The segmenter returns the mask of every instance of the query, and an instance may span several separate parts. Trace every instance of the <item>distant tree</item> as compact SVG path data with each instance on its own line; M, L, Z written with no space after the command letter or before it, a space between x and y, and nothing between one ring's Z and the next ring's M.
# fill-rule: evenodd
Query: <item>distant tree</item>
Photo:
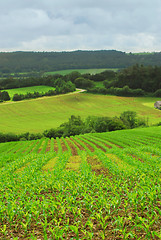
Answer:
M74 84L70 81L67 82L60 88L62 93L72 92L75 91L75 84Z
M91 80L96 81L102 81L106 80L110 81L115 79L116 75L116 73L115 72L110 70L105 70L107 71L104 71L100 73L94 74L96 75L91 75L90 78Z
M137 116L136 112L132 111L127 111L123 112L120 116L120 118L126 126L129 126L129 128L135 128L137 125L137 121L136 114Z
M10 100L10 97L7 91L2 91L4 92L0 92L0 100L2 101L6 101Z
M161 89L159 89L155 91L153 95L156 97L161 97Z
M12 100L15 101L20 101L24 99L24 95L22 94L14 94Z
M95 86L94 82L88 79L82 77L78 77L80 78L75 79L74 84L75 82L76 87L81 88L86 88L84 89L88 88L91 88Z
M51 138L55 138L57 134L56 135L57 130L52 128L48 130L45 130L43 133L43 135L46 137Z
M64 77L65 80L68 81L72 81L70 82L74 83L75 79L81 77L81 74L77 71L72 71L72 72L68 74L65 76Z
M108 125L108 129L109 131L113 131L125 129L127 128L123 121L119 118L117 117L113 117L115 118L112 118Z

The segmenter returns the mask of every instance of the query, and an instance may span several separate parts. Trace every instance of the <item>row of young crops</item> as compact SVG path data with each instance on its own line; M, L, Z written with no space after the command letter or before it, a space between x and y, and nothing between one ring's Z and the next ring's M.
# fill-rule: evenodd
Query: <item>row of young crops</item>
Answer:
M161 135L161 127L152 128L128 130L99 134L95 133L78 136L74 136L69 138L45 139L33 141L5 143L0 144L0 238L3 239L161 239L161 233L160 229L161 221L161 147L160 143Z

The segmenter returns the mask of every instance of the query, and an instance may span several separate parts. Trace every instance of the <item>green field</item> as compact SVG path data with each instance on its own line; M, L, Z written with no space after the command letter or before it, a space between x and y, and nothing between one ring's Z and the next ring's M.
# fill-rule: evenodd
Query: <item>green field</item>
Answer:
M8 92L11 98L12 98L14 94L24 94L37 92L42 93L48 92L50 90L55 90L55 88L49 86L45 86L41 85L43 86L38 86L26 87L22 88L8 89L4 90Z
M68 138L47 139L42 139L34 141L3 143L0 144L0 226L0 239L15 239L25 240L30 239L37 240L82 239L101 240L105 239L110 240L126 239L134 240L138 239L157 240L161 239L161 160L161 145L159 144L161 137L161 127L152 127L118 131L107 133L98 133L81 135Z
M88 73L93 74L100 73L107 70L111 70L116 72L120 69L116 68L106 68L102 69L74 69L64 70L49 72L47 72L43 75L51 75L58 74L65 75L70 73L74 71L81 72L79 73L84 74Z
M41 132L46 129L58 127L59 125L68 120L71 115L79 115L84 118L90 115L97 116L107 116L111 117L120 115L124 111L130 110L132 111L136 111L141 117L148 118L150 124L159 122L161 119L161 111L154 109L154 103L159 99L155 98L141 98L109 96L81 93L73 93L65 95L40 98L36 99L26 100L22 102L9 102L0 104L0 132L12 132L17 133L28 132Z

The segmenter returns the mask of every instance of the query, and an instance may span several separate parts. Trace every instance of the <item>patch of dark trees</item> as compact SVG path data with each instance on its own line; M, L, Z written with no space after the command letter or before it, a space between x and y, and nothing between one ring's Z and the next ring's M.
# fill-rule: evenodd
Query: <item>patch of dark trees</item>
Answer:
M71 73L64 76L59 74L52 75L46 76L33 77L23 78L16 78L12 77L5 79L0 79L0 90L6 89L4 90L15 88L43 85L55 87L55 91L50 91L44 94L48 96L57 94L71 92L75 90L75 87L85 89L90 93L105 94L109 94L119 96L138 97L144 96L148 96L161 97L161 66L145 66L136 64L136 65L130 67L117 72L110 70L103 71L102 73L94 74L86 73L88 74L81 74L76 71L71 72ZM18 95L14 96L14 101L19 100L45 96L40 93L35 92L34 94L29 93L25 95ZM103 87L99 87L95 84L98 82L103 82ZM1 102L5 99L0 98Z
M2 93L0 90L0 102L7 101L11 100L10 99L10 97L7 91L3 91Z
M38 92L29 93L23 94L14 94L13 98L11 99L14 101L20 101L26 99L32 99L41 97L46 96L52 96L60 94L64 94L66 93L75 91L75 85L69 82L69 84L66 84L61 87L56 87L56 89L54 90L50 90L44 93Z
M48 76L48 77L41 78L15 79L12 78L7 80L0 81L0 90L7 89L5 90L10 89L24 87L34 86L43 85L55 87L55 90L50 90L44 93L38 92L29 93L23 94L17 94L19 93L14 94L13 98L11 99L14 101L20 101L25 99L29 99L41 97L46 96L51 96L60 94L64 94L66 93L75 91L75 85L70 81L65 81L59 77L52 77ZM1 102L4 101L10 100L10 97L7 91L0 91L0 98ZM8 99L6 96L4 99L4 94L5 92L5 97L7 93L8 95ZM1 99L1 95L3 96Z
M128 54L124 52L113 50L99 50L97 51L84 51L62 52L9 52L11 53L1 52L0 55L0 74L4 75L3 74L23 72L44 72L60 70L69 69L78 69L101 68L125 68L133 65L137 63L139 64L156 66L155 65L161 66L161 52L156 52L149 54L131 54L133 53Z
M127 129L129 129L148 126L148 122L146 119L140 118L137 116L136 112L130 111L125 111L118 117L112 117L114 118L106 117L102 117L90 116L83 120L80 116L76 116L72 115L68 120L68 121L62 124L57 128L52 128L48 130L46 130L42 133L29 133L29 132L17 135L17 134L10 133L6 134L4 133L0 133L0 142L18 141L27 140L34 140L39 139L45 137L52 138L63 137L67 137L88 133L98 133L112 131Z
M106 78L103 82L104 87L98 87L94 86L88 89L88 92L94 93L109 94L121 96L148 96L161 97L161 66L148 66L138 65L138 64L131 67L122 70L117 73L115 73L115 76L111 77L106 77Z

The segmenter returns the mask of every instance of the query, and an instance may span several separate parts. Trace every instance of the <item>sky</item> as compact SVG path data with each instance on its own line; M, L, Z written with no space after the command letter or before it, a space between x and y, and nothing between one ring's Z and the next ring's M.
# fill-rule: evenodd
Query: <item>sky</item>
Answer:
M74 0L0 0L0 51L62 51L85 50L108 50L113 49L125 52L161 52L161 0Z

